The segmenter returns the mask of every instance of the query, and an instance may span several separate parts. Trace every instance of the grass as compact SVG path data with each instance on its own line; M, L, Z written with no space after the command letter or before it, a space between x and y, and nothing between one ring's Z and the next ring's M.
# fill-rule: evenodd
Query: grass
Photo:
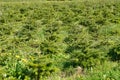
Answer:
M47 80L120 80L120 69L119 58L120 54L119 45L120 44L119 39L120 33L119 29L120 23L120 9L119 0L112 0L114 1L106 0L107 1L101 0L82 0L74 1L76 0L68 1L37 1L27 0L23 1L19 0L19 1L7 0L5 1L1 0L0 3L0 79L9 80L40 80L38 79ZM80 66L83 69L81 73L77 74L76 67Z
M119 75L119 70L116 69L115 71L115 68L118 68L119 64L118 66L118 63L114 62L105 62L104 64L96 67L95 68L87 69L84 70L84 74L79 75L75 75L75 73L74 73L69 76L65 76L63 77L59 75L61 74L51 76L46 78L47 79L44 78L43 80L57 80L55 79L60 80L119 80L120 76Z

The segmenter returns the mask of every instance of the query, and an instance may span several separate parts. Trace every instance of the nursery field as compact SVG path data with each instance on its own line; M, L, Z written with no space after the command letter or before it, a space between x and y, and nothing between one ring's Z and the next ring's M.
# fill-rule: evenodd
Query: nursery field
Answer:
M75 0L41 0L37 1L37 0L31 1L33 0L0 0L0 80L120 80L120 0Z

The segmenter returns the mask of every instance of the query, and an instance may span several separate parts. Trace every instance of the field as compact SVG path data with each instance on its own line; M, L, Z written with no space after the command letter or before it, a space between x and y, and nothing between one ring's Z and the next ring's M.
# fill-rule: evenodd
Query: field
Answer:
M33 0L0 0L0 80L120 80L120 4L119 0L75 0L46 0L42 1L42 0L37 1L37 0L31 1Z

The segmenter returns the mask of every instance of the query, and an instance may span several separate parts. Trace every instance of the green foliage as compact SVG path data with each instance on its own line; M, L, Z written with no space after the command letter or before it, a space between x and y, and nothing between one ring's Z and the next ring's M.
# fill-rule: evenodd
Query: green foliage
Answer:
M48 76L57 71L58 69L54 66L53 65L54 62L48 57L46 56L40 55L37 53L27 54L23 56L23 54L13 55L10 53L2 53L1 56L0 61L3 61L0 64L2 66L1 70L1 74L3 75L0 75L4 78L8 78L13 77L19 79L25 79L26 77L26 76L31 79L40 79L41 77ZM15 58L13 57L14 55L15 57ZM5 77L3 76L6 75ZM6 69L8 70L5 70Z
M110 49L108 54L111 60L114 61L119 61L120 59L120 45L119 44L117 45L114 47L113 47Z
M120 0L108 1L91 1L86 0L80 1L63 0L53 1L48 1L42 2L38 1L31 2L26 0L26 2L16 2L11 0L11 2L7 2L8 0L0 2L0 77L4 79L13 79L11 80L18 79L27 80L34 79L38 80L49 76L53 73L57 73L60 71L66 71L66 73L72 72L75 67L80 66L85 69L89 69L92 67L100 66L106 61L110 59L114 61L119 61L120 55L119 45L120 27ZM117 79L120 77L114 76L115 72L119 72L116 68L116 70L112 69L112 73L110 70L107 74L109 79ZM101 79L101 72L92 77L96 77L95 79ZM80 76L80 79L84 79L84 77ZM114 77L110 78L111 74ZM78 77L74 79L79 79L79 77Z

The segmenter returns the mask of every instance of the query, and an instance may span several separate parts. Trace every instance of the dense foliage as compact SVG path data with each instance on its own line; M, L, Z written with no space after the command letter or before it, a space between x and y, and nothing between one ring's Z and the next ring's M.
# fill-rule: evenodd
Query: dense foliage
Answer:
M74 2L76 1L56 2L52 1L44 2L20 2L22 3L16 2L1 2L0 5L0 79L4 79L9 80L7 79L30 80L38 80L41 78L45 78L46 76L50 76L55 73L64 72L72 73L71 67L73 69L78 66L81 66L84 70L93 68L102 65L108 61L115 61L119 63L120 57L120 4L120 0L108 1L93 1L95 2L85 0L87 1L80 1ZM120 76L116 77L116 76L111 77L109 73L105 73L109 76L104 80L119 80ZM112 68L113 74L114 75L116 71L119 75L119 69L118 65L116 69ZM92 73L96 75L101 77L103 77L99 74ZM90 80L93 80L92 75ZM96 80L100 78L96 77ZM88 77L89 78L90 74Z

